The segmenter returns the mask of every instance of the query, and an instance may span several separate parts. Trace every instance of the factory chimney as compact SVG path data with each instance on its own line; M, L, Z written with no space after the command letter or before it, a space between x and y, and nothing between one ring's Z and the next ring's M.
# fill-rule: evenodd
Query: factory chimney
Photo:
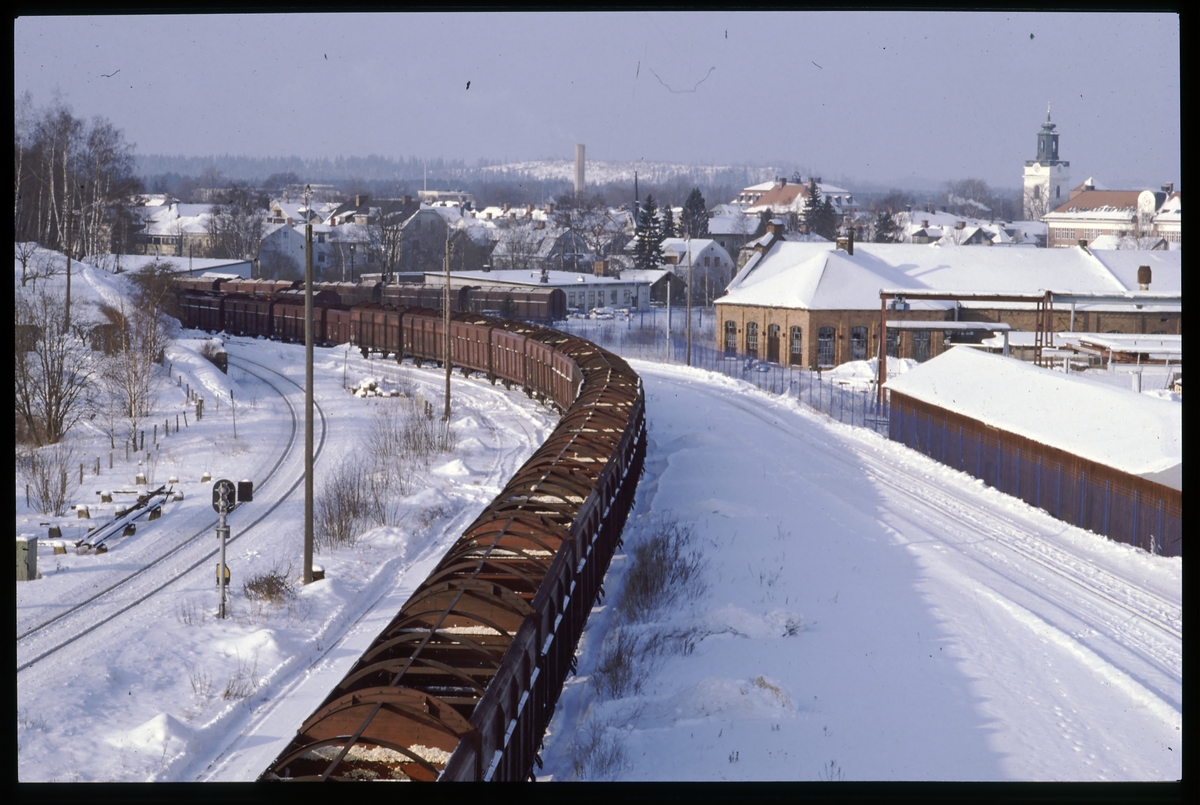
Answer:
M585 185L585 144L577 144L575 148L575 171L574 192L576 199L583 193Z

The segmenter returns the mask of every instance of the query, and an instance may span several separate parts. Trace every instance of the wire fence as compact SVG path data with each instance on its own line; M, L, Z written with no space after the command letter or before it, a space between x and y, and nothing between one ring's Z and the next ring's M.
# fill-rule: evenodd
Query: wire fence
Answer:
M871 429L884 435L888 434L888 408L886 402L880 407L874 384L844 384L823 376L821 372L726 352L711 347L715 328L702 326L716 321L711 312L702 311L697 315L694 311L690 366L745 381L766 392L794 397L807 406L845 424ZM686 366L689 362L686 334L676 331L686 327L686 314L677 311L672 318L670 338L664 328L643 326L636 314L625 320L594 320L572 319L556 323L556 329L585 338L623 357ZM653 311L665 324L664 311Z
M896 407L894 414L886 398L881 407L874 384L847 384L825 377L819 372L714 349L715 317L707 310L694 315L689 365L744 381L770 393L792 396L810 408L845 424L871 429L1045 511L1060 520L1159 555L1182 556L1182 513L1179 507L1143 495L1109 479L1091 477L1056 462L1052 465L987 434L968 433ZM624 357L678 365L689 364L685 314L676 311L671 318L669 338L664 310L622 320L594 320L572 319L556 324L557 329L588 339Z

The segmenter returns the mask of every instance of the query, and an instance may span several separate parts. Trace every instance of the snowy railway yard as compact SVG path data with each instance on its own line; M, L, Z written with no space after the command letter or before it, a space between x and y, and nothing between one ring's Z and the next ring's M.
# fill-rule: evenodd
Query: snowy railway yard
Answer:
M1157 557L1077 529L869 431L852 428L736 381L696 370L635 361L646 388L650 445L637 504L577 652L578 673L568 679L545 742L538 780L815 781L819 780L1164 781L1182 777L1182 559ZM203 419L165 437L144 470L153 486L177 475L183 497L99 554L73 549L87 521L59 517L64 554L45 539L47 518L31 512L16 489L17 533L39 534L38 581L17 583L17 738L20 781L249 781L257 777L469 522L550 432L556 416L518 391L454 375L454 451L432 456L387 514L390 523L317 557L327 576L275 604L247 599L242 583L274 569L293 579L299 575L303 504L303 346L230 338L228 377L199 356L197 341L179 340L168 355L179 381L159 391L160 421L183 411L185 384L207 396ZM335 349L316 351L317 484L344 461L361 461L373 420L398 399L353 397L342 385L368 375L440 406L442 374ZM674 599L632 615L621 605L638 546L672 526L687 532L693 573ZM256 481L255 499L230 515L231 618L217 620L215 519L203 474ZM95 505L99 491L131 490L137 465L118 454L112 471L96 437L77 500ZM116 510L92 505L93 521ZM105 457L94 476L92 454Z

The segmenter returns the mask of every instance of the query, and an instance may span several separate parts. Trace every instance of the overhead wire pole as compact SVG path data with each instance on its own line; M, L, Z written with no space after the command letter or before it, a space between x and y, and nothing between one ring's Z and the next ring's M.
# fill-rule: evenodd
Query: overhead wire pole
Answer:
M446 238L445 261L444 321L444 355L445 377L445 392L443 420L449 424L450 416L451 369L450 303L450 228L447 222Z
M690 252L690 232L685 240L687 253L687 318L686 341L686 365L691 367L691 348L692 336L691 332L692 324L691 308L692 304L692 288L693 276Z
M310 584L313 580L313 518L314 514L313 477L313 432L314 428L313 361L314 324L313 319L313 280L312 245L312 227L309 209L310 185L306 185L304 194L306 223L305 232L305 378L305 466L304 561L303 584Z

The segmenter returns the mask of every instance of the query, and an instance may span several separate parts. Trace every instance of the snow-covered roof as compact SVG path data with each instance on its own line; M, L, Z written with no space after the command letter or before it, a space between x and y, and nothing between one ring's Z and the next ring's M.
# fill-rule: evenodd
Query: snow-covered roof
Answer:
M1138 289L1137 272L1139 264L1152 266L1151 292L1181 293L1181 252L1111 251L1094 254L1077 247L1066 249L992 249L968 246L858 243L853 256L829 243L802 243L786 241L777 243L765 256L747 262L717 304L737 304L781 308L861 310L878 309L880 289L988 294L1040 293L1048 289L1063 293L1100 293L1121 294ZM950 303L912 301L915 309L945 309ZM998 303L984 302L974 304L995 307Z
M1018 360L963 347L956 347L885 384L890 390L1106 466L1137 476L1156 476L1150 479L1181 490L1182 444L1182 406L1177 403L1115 387L1101 386L1083 379Z
M466 280L473 283L488 284L507 284L560 287L590 284L596 285L626 284L643 282L643 280L626 279L623 271L621 278L605 276L600 277L590 274L553 270L546 271L548 283L542 283L540 279L542 272L519 269L494 269L490 271L451 271L451 280ZM426 282L433 284L444 284L444 274L436 272L426 272Z

